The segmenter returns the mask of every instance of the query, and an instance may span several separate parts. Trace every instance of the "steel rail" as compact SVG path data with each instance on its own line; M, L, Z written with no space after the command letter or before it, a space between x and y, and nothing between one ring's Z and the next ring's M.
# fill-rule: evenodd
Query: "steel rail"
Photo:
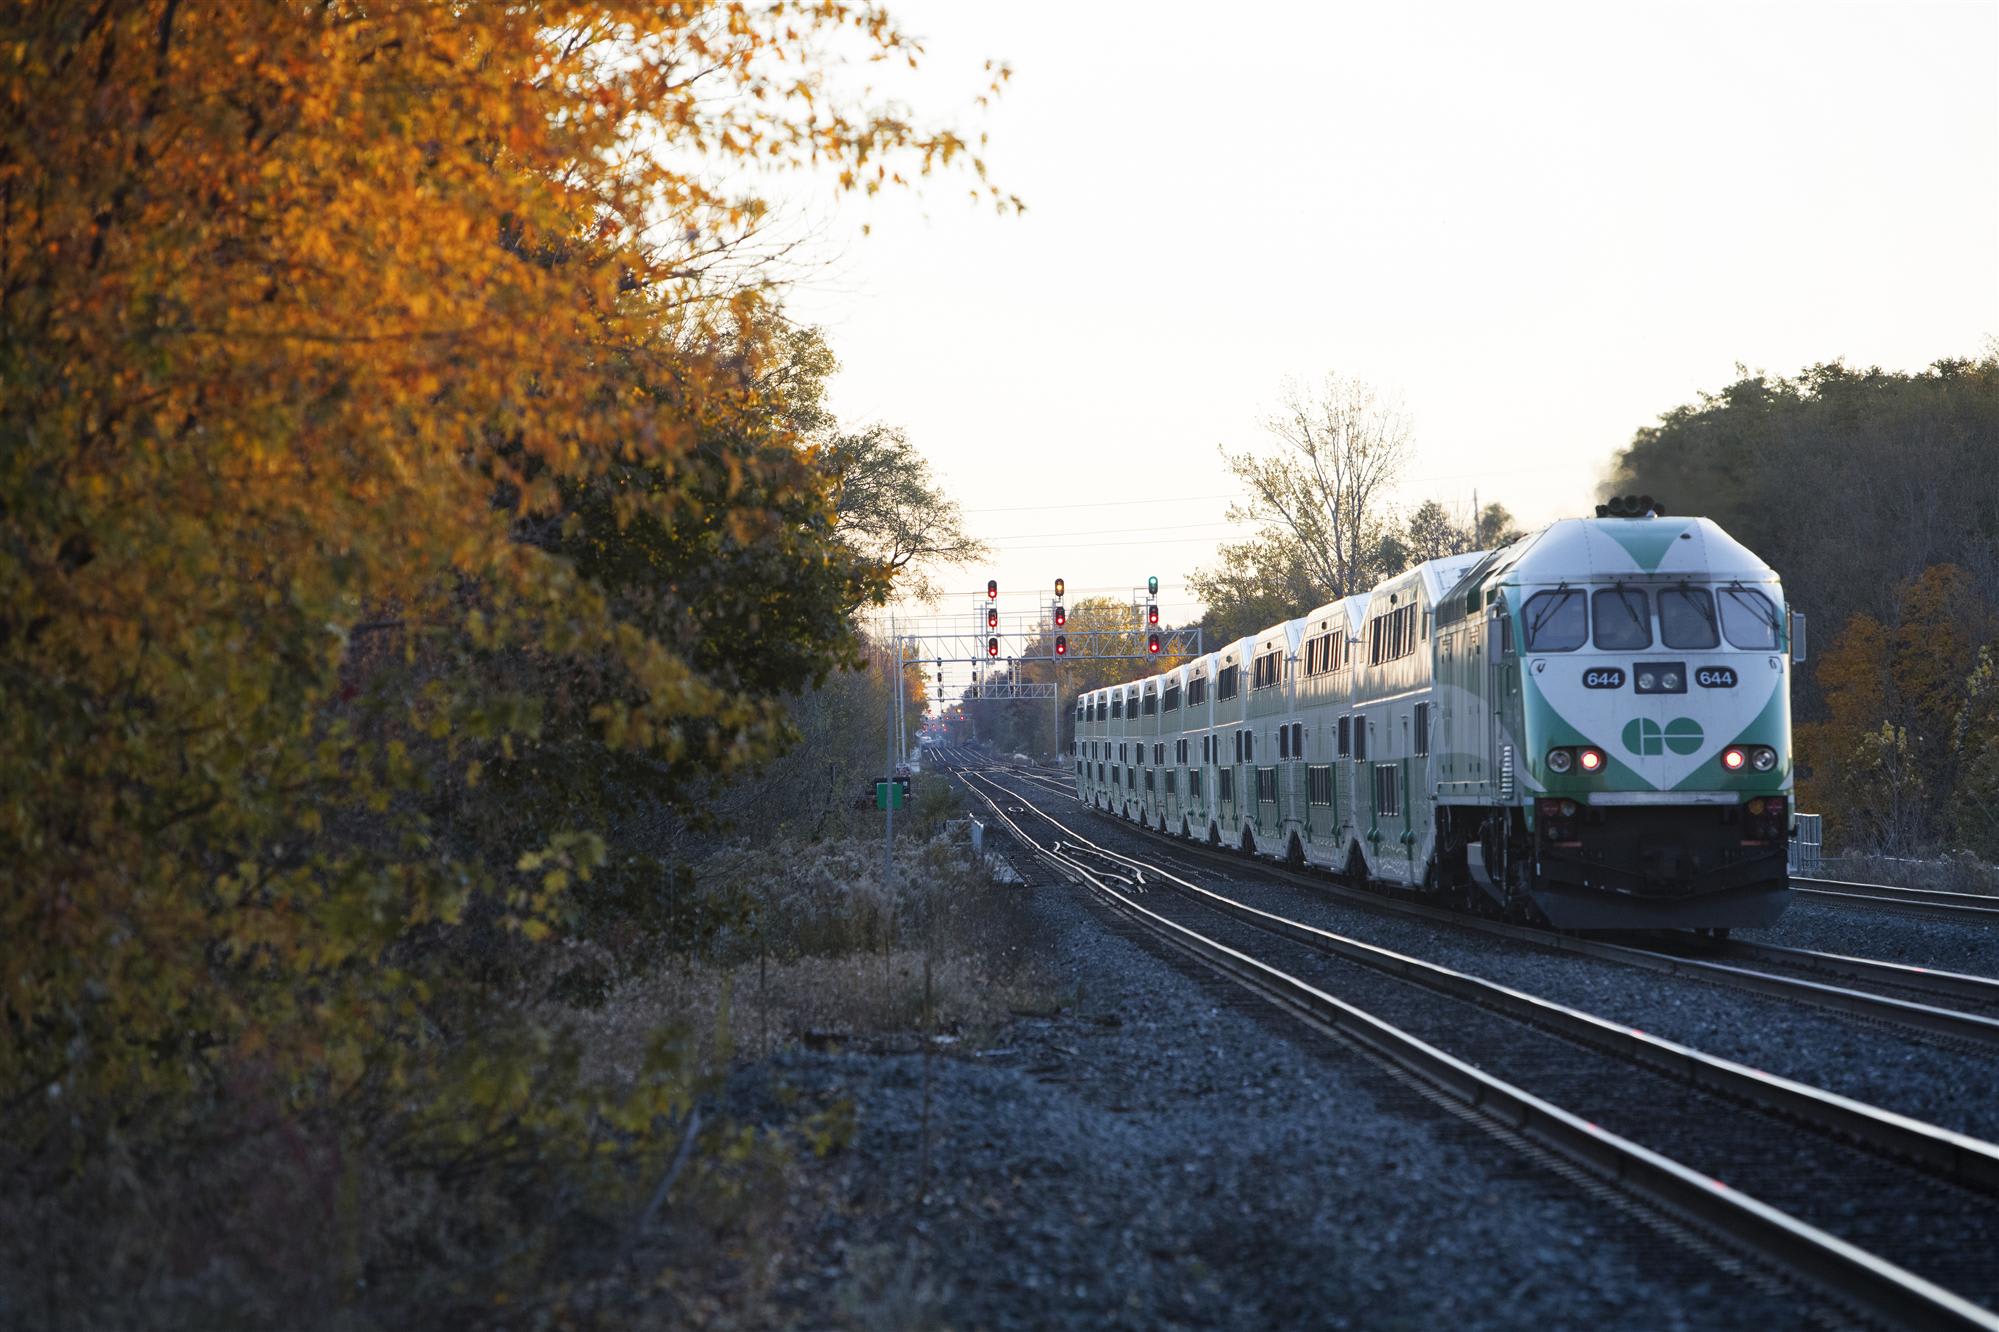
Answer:
M1999 1045L1999 1018L1942 1006L1633 945L1580 937L1538 927L1500 921L1344 885L1324 875L1310 875L1278 864L1162 834L1144 824L1118 819L1116 824L1162 842L1187 858L1243 869L1320 892L1352 905L1420 918L1537 945L1545 949L1620 963L1664 974L1675 974L1872 1020L1888 1022L1955 1041ZM1946 997L1973 995L1985 1002L1999 994L1999 982L1868 959L1853 959L1847 975L1872 967L1870 978L1913 988L1948 992ZM1107 817L1112 817L1079 802L1079 808Z
M1793 891L1812 898L1834 903L1904 911L1947 918L1973 924L1999 923L1999 897L1888 885L1856 883L1793 876L1790 881Z
M1665 1156L1577 1116L1305 982L1152 911L1102 883L1074 857L1044 847L984 792L976 792L1021 842L1154 935L1294 1013L1330 1027L1378 1057L1410 1072L1431 1086L1575 1163L1673 1212L1705 1223L1812 1283L1835 1292L1898 1327L1999 1330L1999 1317L1942 1287Z
M1999 978L1947 971L1918 965L1802 949L1759 942L1730 939L1715 946L1720 955L1744 961L1793 966L1862 981L1913 989L1970 1001L1999 1009Z

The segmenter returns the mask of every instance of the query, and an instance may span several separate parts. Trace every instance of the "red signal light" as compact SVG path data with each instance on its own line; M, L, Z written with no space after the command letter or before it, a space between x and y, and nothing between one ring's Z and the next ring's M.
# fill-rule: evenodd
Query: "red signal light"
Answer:
M987 586L987 593L989 600L996 599L997 595L997 583L995 579L989 579Z
M1055 641L1055 655L1060 656L1067 656L1066 636L1061 635L1057 635Z
M999 617L996 608L989 608L987 620L989 629L997 627Z
M1059 603L1054 606L1053 615L1053 619L1054 623L1058 628L1066 626L1066 613L1064 607Z
M996 636L988 639L988 656L995 658L999 655L999 645Z
M1161 649L1161 641L1159 633L1151 633L1148 639L1148 651L1152 654L1158 654Z
M1147 610L1148 614L1148 623L1156 626L1159 622L1159 616L1156 604L1148 604Z

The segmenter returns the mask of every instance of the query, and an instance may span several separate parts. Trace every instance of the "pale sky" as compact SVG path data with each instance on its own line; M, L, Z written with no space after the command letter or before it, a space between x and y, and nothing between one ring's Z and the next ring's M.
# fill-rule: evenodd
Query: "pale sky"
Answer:
M1059 574L1077 597L1160 579L1168 619L1194 617L1185 575L1212 560L1234 486L1216 450L1256 445L1286 375L1354 374L1403 399L1415 422L1415 447L1400 500L1501 501L1529 526L1585 511L1613 451L1661 412L1732 381L1736 363L1784 375L1833 357L1904 371L1979 351L1999 332L1999 4L1303 4L903 3L891 6L930 52L911 93L918 111L988 131L992 175L1027 202L1025 216L996 217L949 178L907 198L826 207L813 223L822 264L789 295L792 316L824 327L844 367L830 396L843 421L903 426L996 556L951 578L943 610L962 614L995 576L1007 618L1033 610ZM1012 63L1015 78L991 113L963 113L988 55Z

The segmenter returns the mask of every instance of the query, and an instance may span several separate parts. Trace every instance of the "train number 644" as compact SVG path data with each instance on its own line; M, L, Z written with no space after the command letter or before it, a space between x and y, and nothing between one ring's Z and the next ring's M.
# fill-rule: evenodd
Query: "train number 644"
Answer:
M1700 686L1710 688L1734 688L1738 682L1736 672L1730 667L1701 667L1694 671L1694 679Z

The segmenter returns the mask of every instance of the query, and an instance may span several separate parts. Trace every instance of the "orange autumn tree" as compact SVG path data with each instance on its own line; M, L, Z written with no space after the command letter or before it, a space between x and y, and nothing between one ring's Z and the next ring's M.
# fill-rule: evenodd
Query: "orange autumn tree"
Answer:
M1957 565L1939 564L1928 568L1898 587L1892 627L1866 615L1854 615L1839 631L1815 672L1825 700L1825 718L1797 726L1799 754L1812 773L1799 787L1802 803L1826 811L1830 836L1841 846L1905 855L1935 849L1958 835L1952 816L1962 774L1982 756L1965 715L1978 701L1980 652L1995 636L1993 609L1973 576Z
M475 789L565 706L604 750L722 772L771 752L782 731L767 689L702 661L696 623L671 607L667 547L725 558L778 549L752 576L827 567L830 496L758 382L771 320L747 247L766 206L727 180L822 169L845 188L873 190L972 157L964 140L836 86L828 71L916 54L891 20L870 3L531 3L54 1L0 10L0 912L0 1101L10 1170L75 1159L142 1106L153 1125L190 1097L250 1082L298 1107L390 1086L441 1134L515 1123L542 1091L495 1046L438 1053L437 986L415 945L470 923L525 941L562 927L565 898L606 859L599 828L546 826L495 870L454 849L436 788ZM536 1113L638 1126L681 1103L663 1075L630 1106L580 1102ZM879 595L878 575L846 570L847 594ZM843 648L828 640L798 670L823 669ZM391 698L370 693L386 672L406 686ZM656 542L605 553L634 530Z

